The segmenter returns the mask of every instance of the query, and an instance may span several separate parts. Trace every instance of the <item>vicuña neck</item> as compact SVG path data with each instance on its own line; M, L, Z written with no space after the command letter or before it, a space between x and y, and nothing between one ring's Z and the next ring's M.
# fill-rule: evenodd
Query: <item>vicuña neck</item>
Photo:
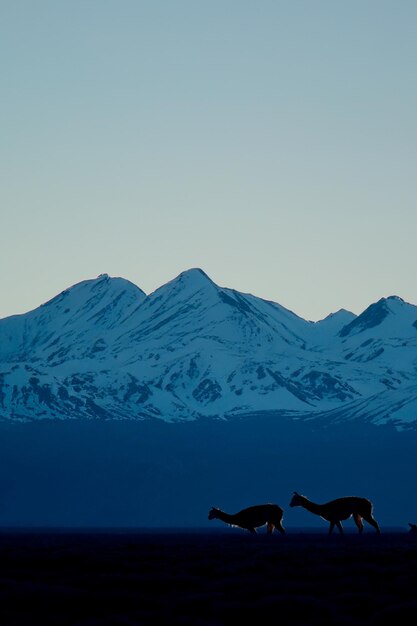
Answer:
M224 512L220 510L218 512L218 518L223 522L231 524L233 521L234 516L230 514Z
M303 507L310 512L316 514L320 514L321 510L321 505L310 501L306 498L303 498Z

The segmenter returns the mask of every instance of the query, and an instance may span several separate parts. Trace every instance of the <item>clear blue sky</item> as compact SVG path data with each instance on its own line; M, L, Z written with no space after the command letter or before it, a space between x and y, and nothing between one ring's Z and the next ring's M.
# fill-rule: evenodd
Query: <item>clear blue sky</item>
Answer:
M201 267L217 284L278 302L306 319L318 320L342 307L358 313L383 296L398 295L417 305L417 74L417 1L399 0L0 0L0 121L0 197L2 233L0 252L0 317L31 310L74 283L106 273L128 279L149 293L190 267Z

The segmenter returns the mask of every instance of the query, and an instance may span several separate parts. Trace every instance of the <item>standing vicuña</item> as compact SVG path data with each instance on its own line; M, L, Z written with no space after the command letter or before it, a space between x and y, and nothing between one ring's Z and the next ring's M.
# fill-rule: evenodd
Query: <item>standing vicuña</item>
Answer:
M267 533L271 535L275 527L280 532L284 534L285 530L282 524L283 512L282 508L275 504L263 504L252 506L244 509L234 514L229 514L224 512L218 508L214 507L209 511L208 520L218 519L232 526L236 526L246 530L253 534L257 533L256 529L267 524Z
M342 534L343 528L340 520L346 520L352 516L357 526L360 534L364 527L362 518L375 528L378 534L380 531L379 525L373 516L373 505L371 501L363 497L349 496L336 499L323 504L318 504L309 500L304 496L294 492L290 505L291 507L300 506L312 513L318 515L330 523L329 530L331 534L335 525Z

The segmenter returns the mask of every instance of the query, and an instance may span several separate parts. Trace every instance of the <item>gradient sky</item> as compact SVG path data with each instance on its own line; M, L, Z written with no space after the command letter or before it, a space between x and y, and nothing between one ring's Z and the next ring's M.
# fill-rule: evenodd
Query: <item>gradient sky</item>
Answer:
M127 278L149 293L190 267L201 267L217 284L277 302L307 319L317 320L343 307L358 314L379 298L395 294L417 305L417 74L417 1L399 0L0 0L0 120L0 199L3 225L0 252L0 317L31 310L73 284L103 273Z

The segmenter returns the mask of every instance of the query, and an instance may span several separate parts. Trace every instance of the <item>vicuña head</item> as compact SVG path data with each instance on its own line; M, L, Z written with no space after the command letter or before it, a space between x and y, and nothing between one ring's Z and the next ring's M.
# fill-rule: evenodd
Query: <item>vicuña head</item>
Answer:
M248 531L252 534L257 534L256 528L266 525L268 534L272 534L273 530L277 529L280 533L285 534L285 530L282 524L283 514L283 509L277 505L268 503L268 504L255 505L244 509L234 514L229 514L216 507L211 508L208 514L208 520L218 519L229 525L239 527Z
M311 501L303 495L295 492L290 502L291 507L301 506L310 512L319 516L330 523L329 530L329 534L332 533L334 526L338 527L339 532L344 533L341 521L353 517L353 518L360 534L364 527L363 520L367 521L380 534L379 526L373 515L373 505L371 501L366 498L355 496L349 496L338 498L322 504L318 504Z

